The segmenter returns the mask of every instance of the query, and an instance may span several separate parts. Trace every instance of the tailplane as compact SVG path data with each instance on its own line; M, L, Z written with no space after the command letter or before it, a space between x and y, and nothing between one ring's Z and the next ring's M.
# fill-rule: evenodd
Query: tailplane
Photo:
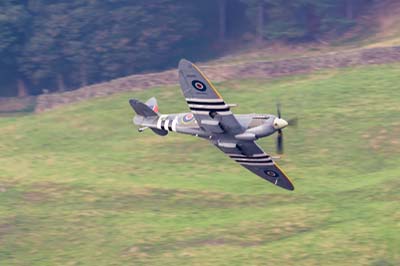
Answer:
M141 132L147 127L151 129L155 133L159 135L164 136L168 134L168 131L161 129L156 128L156 124L159 117L158 106L156 98L152 97L145 104L140 101L135 99L130 99L129 102L131 106L137 115L133 119L134 124L145 128L139 128L139 132Z
M134 110L138 116L147 117L158 117L158 112L155 111L156 110L158 111L158 108L157 103L155 98L153 97L146 102L146 104L143 103L138 100L134 99L130 99L129 102L131 106ZM154 103L155 101L155 106L148 105L149 101L150 103Z

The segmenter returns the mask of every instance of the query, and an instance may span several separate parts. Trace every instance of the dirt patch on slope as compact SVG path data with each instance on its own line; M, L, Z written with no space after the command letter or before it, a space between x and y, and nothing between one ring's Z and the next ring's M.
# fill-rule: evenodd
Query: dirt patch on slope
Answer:
M377 18L380 28L379 32L380 32L382 36L388 36L393 35L394 31L398 31L398 24L400 20L399 15L398 15L400 11L400 3L399 1L389 0L381 0L376 4L378 8L377 11L378 15Z
M2 223L0 223L0 241L15 228L15 222L10 219L9 221Z
M304 74L321 69L340 68L360 65L383 64L387 63L400 62L400 46L394 47L374 48L343 52L338 52L322 55L310 57L302 57L276 61L253 62L237 64L213 65L200 65L211 80L216 81L222 81L239 79L262 78L270 78L300 74ZM178 81L178 73L176 69L157 73L134 75L109 81L102 83L84 87L74 91L41 95L37 97L36 112L41 112L52 109L56 107L72 103L83 101L91 98L102 97L116 93L131 91L138 91L158 86L168 86L177 85Z

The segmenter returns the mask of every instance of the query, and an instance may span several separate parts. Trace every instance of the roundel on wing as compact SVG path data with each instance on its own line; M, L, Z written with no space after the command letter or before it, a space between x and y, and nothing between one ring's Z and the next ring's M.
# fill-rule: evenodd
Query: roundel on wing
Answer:
M266 170L265 172L268 176L273 177L277 177L280 175L278 173L272 170Z
M207 87L206 86L204 83L198 80L193 80L192 83L192 85L196 90L201 91L206 91Z

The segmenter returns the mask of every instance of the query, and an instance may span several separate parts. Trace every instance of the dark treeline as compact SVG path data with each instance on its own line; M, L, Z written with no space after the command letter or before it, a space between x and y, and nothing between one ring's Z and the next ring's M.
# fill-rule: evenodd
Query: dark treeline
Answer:
M0 96L7 96L40 94L44 91L60 91L73 89L85 85L140 72L162 69L176 65L179 58L204 59L223 52L227 43L261 43L272 40L278 40L290 42L311 41L318 39L325 33L336 34L343 32L353 25L355 19L373 0L179 0L94 0L72 1L32 0L1 0L0 8Z

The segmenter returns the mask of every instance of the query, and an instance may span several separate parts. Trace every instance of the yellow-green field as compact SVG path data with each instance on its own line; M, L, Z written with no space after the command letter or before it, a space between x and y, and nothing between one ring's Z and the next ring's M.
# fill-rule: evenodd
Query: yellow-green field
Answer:
M45 113L20 117L0 118L0 265L290 265L368 265L375 266L400 265L400 64L339 70L328 70L308 75L274 80L240 80L216 84L227 102L240 104L235 113L274 113L276 100L280 100L285 118L299 116L299 129L285 129L286 156L279 162L297 186L294 192L282 190L259 178L229 159L206 141L192 137L171 134L162 138L149 131L139 134L130 122L133 114L128 103L130 96L144 100L154 95L158 98L161 113L188 111L178 87L155 88L144 92L122 94L72 105ZM259 142L267 152L274 153L274 137Z

